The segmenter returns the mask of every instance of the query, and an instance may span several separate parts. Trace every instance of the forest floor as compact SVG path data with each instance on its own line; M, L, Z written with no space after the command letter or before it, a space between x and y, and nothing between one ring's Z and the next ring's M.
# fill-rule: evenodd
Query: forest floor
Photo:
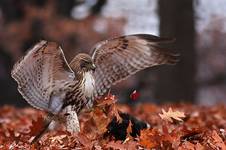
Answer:
M43 118L46 114L45 113L32 108L17 108L10 106L4 106L0 108L0 149L3 150L13 149L11 150L32 149L30 150L41 149L64 150L71 149L117 149L121 150L128 149L132 150L135 149L180 149L178 150L187 149L191 150L200 149L219 149L226 150L226 105L218 105L210 107L183 104L171 105L163 105L141 104L134 107L126 105L115 105L116 100L114 96L108 96L90 111L83 112L79 117L80 122L81 132L72 134L65 131L64 126L60 126L56 129L48 132L43 135L38 142L34 144L30 144L30 142L34 136L38 134L43 127Z

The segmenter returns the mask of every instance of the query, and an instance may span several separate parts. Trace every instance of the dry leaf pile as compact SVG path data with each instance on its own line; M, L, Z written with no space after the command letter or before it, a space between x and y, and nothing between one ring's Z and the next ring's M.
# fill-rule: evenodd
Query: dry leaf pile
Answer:
M126 105L115 105L116 100L114 96L109 96L104 99L100 100L96 107L91 111L84 112L80 117L81 132L77 134L71 134L65 131L63 126L59 126L56 130L50 131L43 136L36 144L30 145L29 141L41 130L44 113L31 108L20 109L8 106L0 107L0 149L3 150L13 149L17 150L24 149L29 149L33 150L38 149L64 150L73 149L95 149L99 150L104 149L117 149L121 150L130 149L180 149L178 150L187 149L192 150L201 149L226 149L226 105L221 105L210 107L187 105L166 105L158 106L151 104L142 104L135 107L130 107ZM147 124L141 121L147 122Z

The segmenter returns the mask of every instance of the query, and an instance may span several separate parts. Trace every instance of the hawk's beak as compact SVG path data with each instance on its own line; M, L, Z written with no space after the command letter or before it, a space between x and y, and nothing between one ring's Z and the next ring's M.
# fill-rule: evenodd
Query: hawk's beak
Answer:
M91 70L95 71L96 67L96 65L94 64L91 65Z

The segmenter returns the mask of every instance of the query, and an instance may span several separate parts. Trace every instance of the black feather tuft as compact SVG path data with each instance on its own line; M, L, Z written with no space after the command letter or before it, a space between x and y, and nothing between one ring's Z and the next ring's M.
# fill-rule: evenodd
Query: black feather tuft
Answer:
M148 128L148 124L145 122L139 120L129 114L125 113L121 113L119 114L122 119L122 121L121 123L117 122L117 120L115 116L110 123L109 123L107 127L107 131L104 136L112 136L117 140L125 140L127 135L127 130L130 120L132 124L132 132L129 134L133 137L136 137L140 135L140 130Z

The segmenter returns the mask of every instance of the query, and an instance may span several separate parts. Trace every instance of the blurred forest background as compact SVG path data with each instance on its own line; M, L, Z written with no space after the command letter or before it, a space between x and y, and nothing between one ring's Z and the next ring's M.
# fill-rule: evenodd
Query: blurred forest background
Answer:
M66 57L69 61L79 52L89 52L90 48L98 41L125 34L142 33L146 33L158 35L166 37L176 37L176 43L165 45L181 54L180 61L176 66L163 66L157 67L143 71L125 81L114 88L113 92L120 97L120 101L132 104L138 102L153 102L157 103L172 102L187 102L208 105L226 101L226 12L226 0L220 0L138 0L56 0L0 0L0 104L14 104L18 106L22 106L26 104L17 91L17 86L15 81L11 78L10 73L13 64L33 45L42 39L58 42L62 47L65 53ZM130 94L136 89L140 94L138 101L130 101Z

